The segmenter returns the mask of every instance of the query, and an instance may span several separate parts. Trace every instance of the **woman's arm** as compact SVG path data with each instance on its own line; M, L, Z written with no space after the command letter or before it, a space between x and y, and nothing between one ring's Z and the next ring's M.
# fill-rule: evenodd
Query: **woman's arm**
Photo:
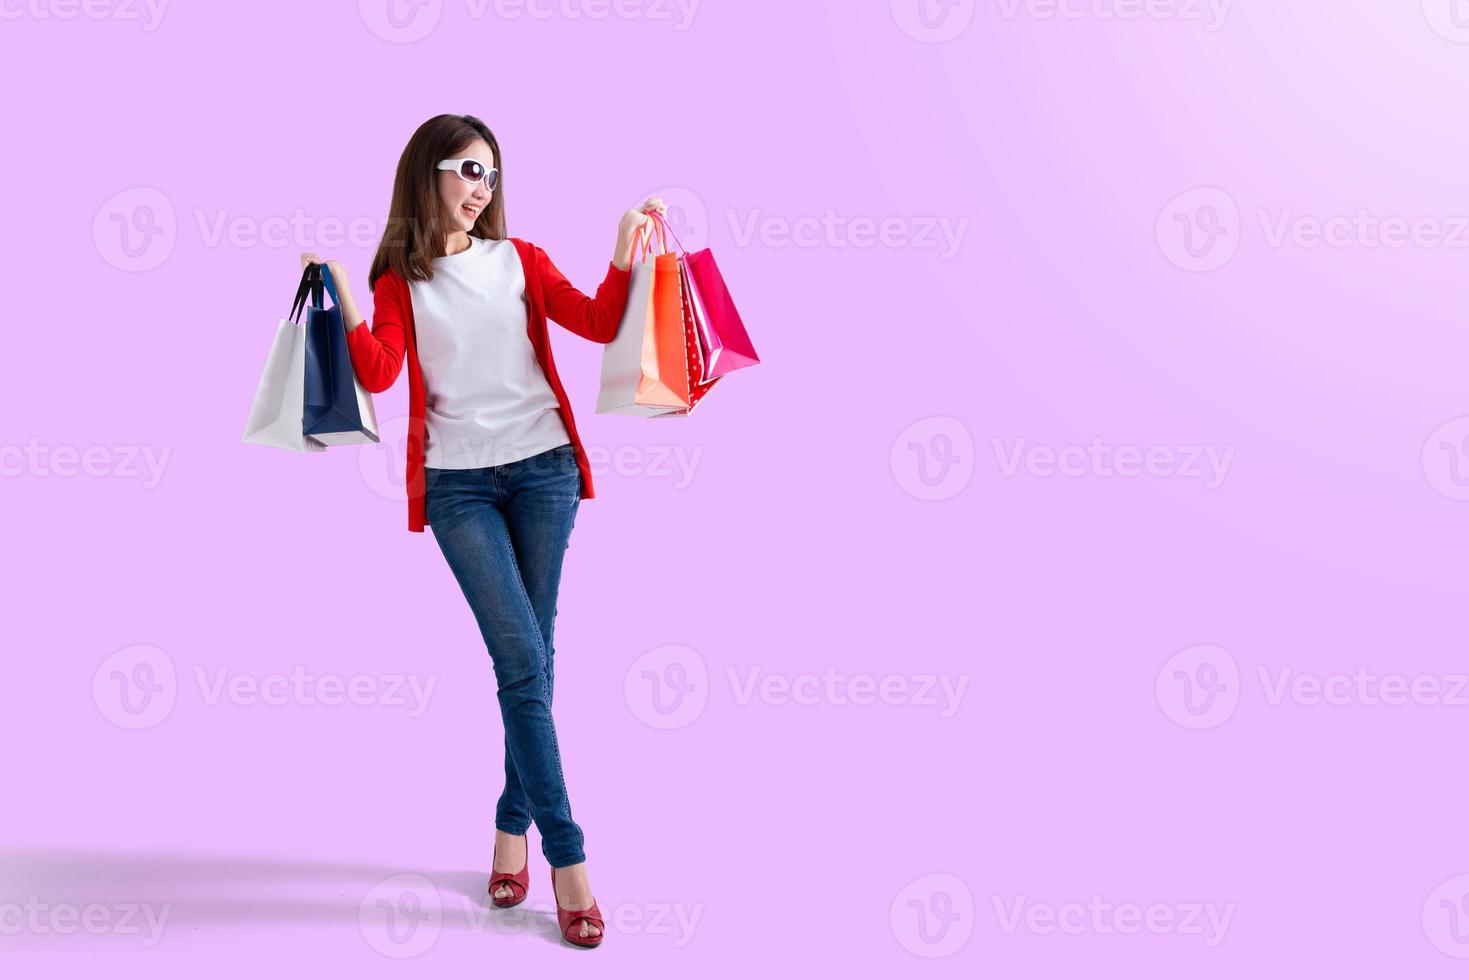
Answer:
M625 212L619 223L617 240L609 267L593 299L576 289L556 267L544 250L534 245L536 273L541 279L548 317L580 337L600 343L607 343L614 339L626 304L634 240L638 229L651 225L650 212L666 213L665 203L657 197L649 199L638 209Z
M599 343L607 343L614 339L625 307L630 276L630 265L619 268L615 261L610 264L594 298L586 295L569 282L540 247L532 245L536 273L540 278L548 317L578 336Z

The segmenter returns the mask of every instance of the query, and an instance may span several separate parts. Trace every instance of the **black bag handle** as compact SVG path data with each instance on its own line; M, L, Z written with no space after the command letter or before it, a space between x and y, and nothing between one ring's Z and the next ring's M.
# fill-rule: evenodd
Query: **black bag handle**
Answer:
M304 308L308 293L312 290L313 282L319 279L319 270L317 264L310 264L303 271L291 310L289 318L292 322L297 322L301 312ZM320 306L320 288L319 284L315 286L314 297L316 305Z

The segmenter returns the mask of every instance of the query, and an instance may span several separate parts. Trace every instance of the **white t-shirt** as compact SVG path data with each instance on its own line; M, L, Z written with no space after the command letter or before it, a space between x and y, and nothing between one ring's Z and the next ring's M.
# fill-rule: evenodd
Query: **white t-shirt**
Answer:
M446 469L478 468L514 462L570 442L555 395L540 368L528 336L524 270L512 241L471 238L469 250L433 259L433 280L410 284L417 350L426 390L425 466Z

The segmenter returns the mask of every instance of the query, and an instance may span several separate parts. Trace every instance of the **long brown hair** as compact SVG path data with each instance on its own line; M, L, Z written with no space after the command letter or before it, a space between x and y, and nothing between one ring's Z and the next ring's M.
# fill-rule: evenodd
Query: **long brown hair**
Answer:
M437 162L457 156L476 139L483 139L491 148L494 159L488 163L501 171L489 206L479 214L469 234L475 237L497 240L505 238L504 195L504 165L495 136L485 123L475 116L446 114L430 118L415 131L400 157L396 171L387 225L369 271L369 288L390 268L406 282L429 281L433 276L432 259L444 255L447 227L437 188L438 179Z

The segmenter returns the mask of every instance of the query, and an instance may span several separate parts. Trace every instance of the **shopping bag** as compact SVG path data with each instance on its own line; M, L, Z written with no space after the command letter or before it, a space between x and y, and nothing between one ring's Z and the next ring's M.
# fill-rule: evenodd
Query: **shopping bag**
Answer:
M688 283L686 266L680 261L679 271L682 295L686 369L688 373L690 390L688 406L663 412L654 417L662 418L687 416L699 405L704 397L720 379L717 377L700 381L705 374L706 368L705 354L700 343L694 306L695 293Z
M682 296L677 257L671 253L654 255L641 227L635 237L628 297L616 336L604 349L597 412L649 416L690 407L690 382L687 365ZM639 257L640 250L646 248L646 253Z
M676 234L661 215L654 213L654 219L670 233L679 247L679 260L687 272L686 286L693 309L695 326L703 359L703 371L698 380L709 381L738 369L758 364L759 359L710 249L706 248L692 253L684 252Z
M305 349L305 329L298 321L306 300L312 276L309 267L303 274L290 315L280 320L252 405L243 434L243 441L299 452L325 452L325 446L303 433Z
M376 418L370 395L356 379L336 291L329 269L323 265L315 265L316 274L311 287L313 304L307 308L304 433L327 446L379 442ZM323 284L334 305L328 309L322 307L321 292Z

